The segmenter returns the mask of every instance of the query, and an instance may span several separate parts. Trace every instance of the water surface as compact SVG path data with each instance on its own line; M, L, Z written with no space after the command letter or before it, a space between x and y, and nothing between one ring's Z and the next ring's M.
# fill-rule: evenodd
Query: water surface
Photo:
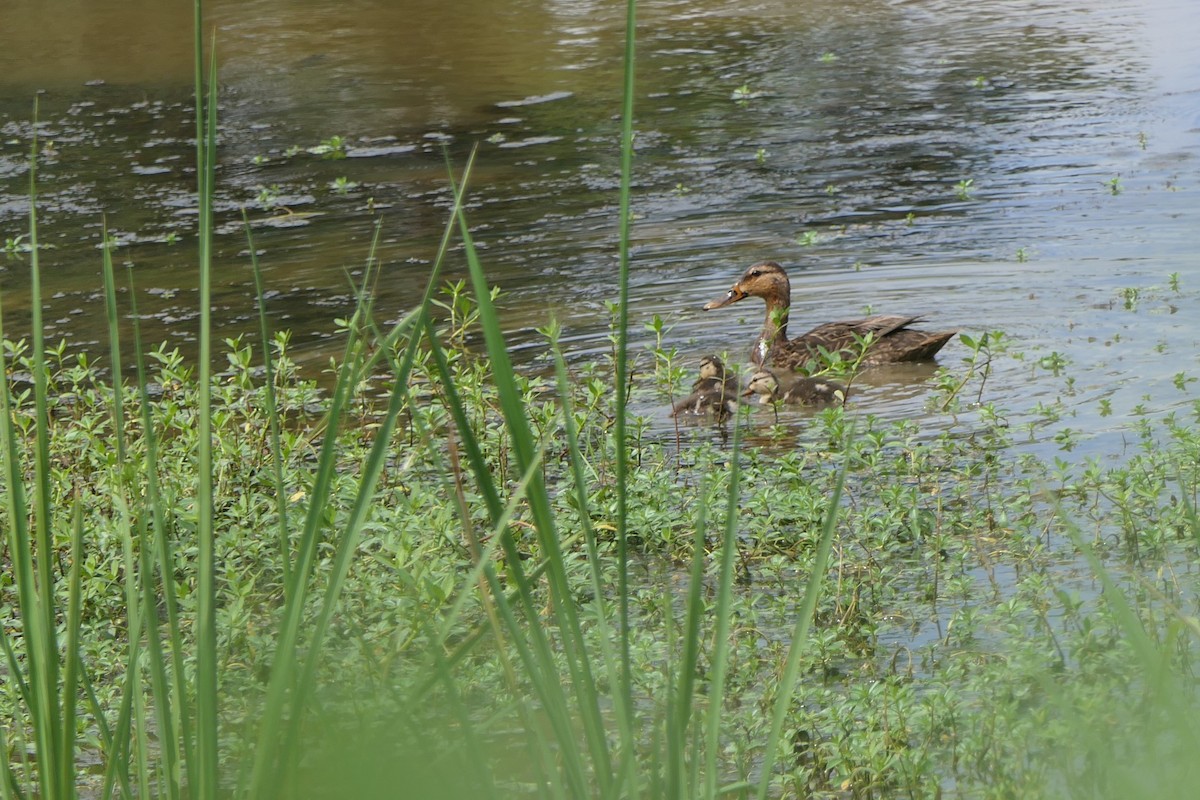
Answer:
M761 320L757 300L706 315L698 309L755 259L774 258L793 275L792 330L869 310L928 314L934 327L1005 331L1027 358L1000 362L984 397L1019 411L1060 400L1097 450L1124 416L1148 398L1158 410L1194 399L1193 383L1175 387L1175 373L1196 370L1200 293L1196 182L1200 119L1200 10L1189 0L1072 0L721 2L643 3L640 19L632 295L635 347L652 341L641 325L657 313L672 326L668 340L689 364L708 351L745 353ZM337 349L333 319L350 309L349 279L364 263L376 218L382 218L380 310L399 317L422 289L449 204L444 157L459 166L479 146L469 213L491 279L505 290L503 312L519 362L537 369L543 348L535 329L556 313L573 360L590 359L608 350L606 301L615 299L617 143L623 16L616 4L573 0L516 3L355 0L345 3L258 1L208 4L220 64L221 114L216 297L220 336L254 331L252 287L240 210L249 212L271 295L273 324L293 328L299 356L316 371ZM103 218L120 244L117 259L131 268L148 338L188 344L195 335L190 9L144 0L110 6L55 0L0 3L5 23L0 62L0 237L15 240L26 228L32 100L39 102L39 214L51 335L89 348L103 340L98 246ZM891 416L926 416L927 371L881 370L864 377L858 407ZM7 325L27 325L27 255L0 256ZM1070 362L1073 385L1037 363L1052 352ZM342 136L348 158L332 161L308 150ZM954 367L966 349L952 342L939 362ZM664 406L640 407L666 430ZM1096 413L1101 398L1111 403L1113 417ZM449 274L465 272L457 253Z

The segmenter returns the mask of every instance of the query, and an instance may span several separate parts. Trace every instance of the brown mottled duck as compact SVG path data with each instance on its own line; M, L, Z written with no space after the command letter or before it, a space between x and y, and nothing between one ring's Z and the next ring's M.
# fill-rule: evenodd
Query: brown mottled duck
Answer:
M727 370L720 358L714 355L708 355L701 358L700 377L693 385L691 395L674 404L671 416L714 414L718 420L723 420L734 412L737 403L738 389L737 377Z
M926 360L933 357L958 331L952 330L930 332L908 327L922 320L922 316L876 315L864 318L825 323L790 340L787 333L791 295L790 282L784 269L777 262L765 261L750 266L726 294L702 307L706 311L726 306L750 296L762 297L766 304L766 315L763 328L751 354L752 363L794 370L820 355L820 351L853 353L861 339L870 335L871 340L862 362L863 366L894 362Z
M843 403L848 395L848 389L844 384L821 378L806 376L786 370L773 370L761 368L752 375L742 396L747 397L756 393L760 395L760 403L765 404L779 402L798 405L825 405L835 403Z

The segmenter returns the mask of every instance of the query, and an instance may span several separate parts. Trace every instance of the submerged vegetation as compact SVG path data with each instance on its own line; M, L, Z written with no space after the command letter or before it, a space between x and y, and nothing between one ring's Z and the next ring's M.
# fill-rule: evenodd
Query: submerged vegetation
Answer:
M222 360L208 352L216 82L207 83L198 129L202 357L195 367L166 345L145 349L136 336L137 309L118 303L123 282L102 247L110 364L135 364L126 381L90 356L44 342L36 304L30 340L4 340L1 447L5 573L0 797L1180 797L1200 742L1195 686L1200 401L1169 414L1134 413L1121 452L1077 455L1078 431L1056 428L1053 449L1025 447L1065 414L1060 404L1040 405L1032 416L996 406L988 397L994 370L1018 361L1063 379L1073 392L1072 361L1058 352L1027 355L1000 330L961 335L962 357L928 382L929 424L873 416L868 405L833 405L791 421L743 404L725 427L680 427L674 438L649 435L630 398L665 413L689 380L661 319L652 353L628 350L629 186L632 172L633 41L626 43L620 274L610 354L567 366L556 320L541 329L551 366L543 374L515 372L464 211L471 165L450 177L455 196L425 296L398 322L382 328L372 307L373 249L358 284L354 316L332 322L346 342L332 387L320 388L293 361L287 331L269 331L259 280L261 334L225 340ZM28 233L9 241L27 256L39 292L36 183ZM439 268L452 245L462 247L470 282L444 282ZM324 156L345 156L338 136L322 144ZM122 316L136 321L132 343L121 338ZM1126 312L1136 312L1139 289L1123 291ZM258 203L278 205L277 187L265 188Z

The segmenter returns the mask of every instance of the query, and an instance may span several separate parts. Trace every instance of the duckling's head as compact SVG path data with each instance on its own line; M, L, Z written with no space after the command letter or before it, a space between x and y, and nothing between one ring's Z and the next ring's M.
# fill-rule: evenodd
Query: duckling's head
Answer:
M718 356L714 355L706 355L701 359L700 366L700 379L705 379L724 378L726 372L724 364Z
M779 384L778 380L773 373L765 369L760 369L751 375L742 396L747 397L756 393L761 395L760 403L767 404L777 399Z
M790 301L790 282L785 271L778 263L771 261L763 261L749 267L727 293L703 306L703 310L711 310L725 306L741 300L749 296L761 297L771 305L788 305Z

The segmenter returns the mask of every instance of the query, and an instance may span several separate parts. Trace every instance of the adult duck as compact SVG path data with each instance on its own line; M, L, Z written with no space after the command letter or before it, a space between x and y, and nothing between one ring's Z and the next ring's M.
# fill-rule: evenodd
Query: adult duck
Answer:
M848 352L853 359L857 343L869 335L871 340L862 361L863 365L930 359L958 332L953 330L931 332L908 327L922 320L922 316L876 315L864 318L825 323L791 340L787 335L791 295L790 281L784 269L774 261L763 261L749 267L725 295L706 304L705 311L723 307L751 296L760 297L766 302L766 315L763 328L751 354L753 364L793 370L818 357L822 349L830 353Z
M701 359L699 378L694 382L691 395L674 404L671 416L714 414L718 420L723 420L734 412L737 403L738 391L737 377L727 370L721 359L714 355L706 355Z
M761 368L752 375L742 396L747 398L753 394L759 394L761 404L780 403L803 405L825 405L844 402L848 394L848 388L843 384L821 378L806 376L785 370L773 370Z

